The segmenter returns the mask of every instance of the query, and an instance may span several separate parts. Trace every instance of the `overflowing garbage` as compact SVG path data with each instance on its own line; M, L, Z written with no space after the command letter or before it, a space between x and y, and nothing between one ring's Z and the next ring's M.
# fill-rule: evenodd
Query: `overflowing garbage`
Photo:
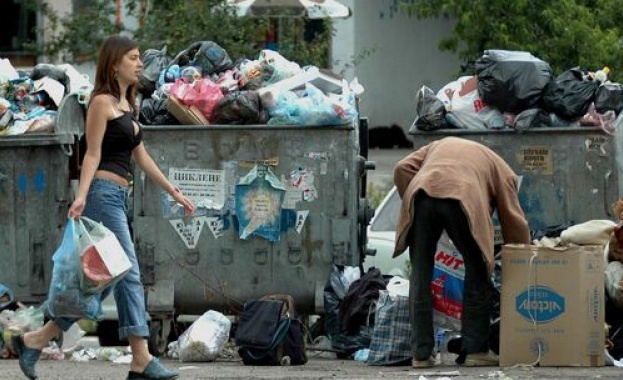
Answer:
M15 69L7 59L0 59L0 136L7 136L38 133L50 134L57 132L56 123L58 109L64 97L71 93L83 92L87 96L93 88L90 82L72 66L67 64L58 65L44 64L38 64L29 72Z
M463 76L445 85L436 93L426 85L419 89L415 99L417 115L409 131L419 130L426 131L451 128L481 130L485 129L498 130L511 129L523 131L535 128L554 127L592 126L601 128L610 135L623 120L620 114L623 109L623 85L609 81L608 76L610 69L606 67L593 73L574 66L556 77L549 64L527 52L520 51L486 50L475 64L476 76Z
M225 49L212 41L200 41L192 44L172 58L168 58L166 50L147 49L143 55L144 69L139 84L139 91L143 97L140 109L140 121L147 125L194 124L202 125L217 124L256 124L309 126L314 125L341 125L351 123L357 118L355 97L364 90L355 80L350 83L314 66L302 67L271 50L262 50L256 59L240 58L234 62Z

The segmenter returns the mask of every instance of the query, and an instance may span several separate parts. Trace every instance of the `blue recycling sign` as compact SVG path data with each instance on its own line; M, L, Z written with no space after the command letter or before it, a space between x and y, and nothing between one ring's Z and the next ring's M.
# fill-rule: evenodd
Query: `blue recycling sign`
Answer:
M516 311L523 317L530 322L545 323L553 321L565 312L565 298L561 295L557 293L551 288L543 286L533 286L516 296L515 303Z

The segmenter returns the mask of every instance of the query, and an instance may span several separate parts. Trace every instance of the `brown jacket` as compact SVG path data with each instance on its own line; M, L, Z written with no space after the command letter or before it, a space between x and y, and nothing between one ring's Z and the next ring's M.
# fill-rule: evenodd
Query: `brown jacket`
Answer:
M401 160L394 169L394 182L403 201L397 225L394 257L403 253L408 247L407 237L412 225L414 197L418 191L423 190L430 196L436 198L456 199L461 203L469 222L471 232L491 270L494 263L494 231L492 219L493 210L497 209L505 244L514 243L530 244L529 228L518 200L518 187L517 176L503 159L486 147L473 141L452 137L448 137L432 142Z

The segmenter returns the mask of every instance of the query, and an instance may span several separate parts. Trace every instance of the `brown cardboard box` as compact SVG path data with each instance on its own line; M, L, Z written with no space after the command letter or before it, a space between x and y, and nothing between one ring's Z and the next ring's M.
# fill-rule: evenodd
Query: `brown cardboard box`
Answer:
M605 345L604 318L604 263L602 246L578 246L561 249L544 248L528 245L505 245L502 254L501 320L500 343L500 366L507 366L539 362L541 366L603 366Z
M166 106L167 109L180 123L188 125L209 125L209 122L199 109L194 106L188 106L182 103L176 98L173 96L169 96Z

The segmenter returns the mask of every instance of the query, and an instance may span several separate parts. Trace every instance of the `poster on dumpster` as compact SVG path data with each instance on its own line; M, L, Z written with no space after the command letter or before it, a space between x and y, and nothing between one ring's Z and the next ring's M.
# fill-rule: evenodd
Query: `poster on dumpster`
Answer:
M169 168L169 180L179 188L182 193L192 201L196 209L195 215L205 215L205 210L222 210L225 204L226 197L225 174L223 170L172 168ZM165 210L165 214L171 215L177 215L179 211L173 198L169 195L167 198L169 205L169 211Z
M249 239L254 236L258 236L272 242L279 241L281 226L281 212L285 191L285 186L272 172L267 165L256 165L251 171L240 180L235 189L235 204L239 227L239 238L244 239Z

